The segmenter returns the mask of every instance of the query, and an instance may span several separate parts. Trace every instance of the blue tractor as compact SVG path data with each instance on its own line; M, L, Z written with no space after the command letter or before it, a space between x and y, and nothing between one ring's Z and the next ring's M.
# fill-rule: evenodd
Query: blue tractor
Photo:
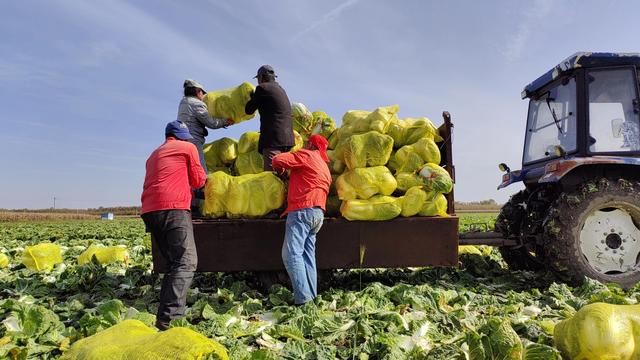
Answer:
M496 222L496 230L513 245L499 248L505 260L514 269L533 269L549 267L564 280L573 283L580 283L587 277L606 282L615 282L624 287L631 287L640 280L640 111L639 80L640 54L580 52L571 56L525 87L521 97L529 99L528 113L521 170L512 171L505 163L499 166L504 173L499 189L518 182L524 182L525 189L513 195L501 210Z

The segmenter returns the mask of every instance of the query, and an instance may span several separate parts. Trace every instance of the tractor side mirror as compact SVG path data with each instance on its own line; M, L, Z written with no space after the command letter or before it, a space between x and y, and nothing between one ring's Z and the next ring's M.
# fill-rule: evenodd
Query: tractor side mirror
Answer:
M624 121L623 119L617 118L612 120L611 121L612 134L614 138L620 138L622 135L622 129Z
M510 172L510 168L504 163L500 163L498 166L500 171L508 173Z

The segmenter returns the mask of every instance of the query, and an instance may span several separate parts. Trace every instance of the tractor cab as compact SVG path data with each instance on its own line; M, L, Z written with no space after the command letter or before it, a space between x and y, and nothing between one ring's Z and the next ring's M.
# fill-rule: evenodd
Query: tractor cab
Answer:
M510 172L504 163L499 167L505 172L499 189L521 180L529 187L537 184L558 182L566 175L584 165L621 164L640 165L640 109L637 68L640 64L640 54L602 53L582 53L574 54L525 87L522 93L522 99L529 98L529 104L521 170Z
M505 171L499 189L521 180L526 187L512 196L502 208L494 228L505 238L515 242L515 246L502 246L500 250L506 263L514 269L531 269L550 268L562 279L578 284L588 277L604 282L614 282L624 287L631 287L640 281L640 107L637 70L640 65L640 54L596 53L576 53L525 87L521 97L529 99L529 104L521 170L512 171L504 164L500 164L501 171Z

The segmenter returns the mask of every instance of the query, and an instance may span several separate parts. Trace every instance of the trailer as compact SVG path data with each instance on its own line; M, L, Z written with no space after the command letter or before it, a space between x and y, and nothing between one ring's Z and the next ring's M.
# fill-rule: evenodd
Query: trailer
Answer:
M458 218L455 212L453 191L447 195L449 217L419 217L397 218L387 221L349 221L343 218L327 217L317 237L316 248L317 268L321 270L364 268L386 268L436 266L458 266ZM285 228L285 219L193 219L193 227L198 257L198 272L225 272L246 271L267 272L284 270L281 254ZM449 112L444 111L443 116L444 123L437 129L443 141L437 144L441 151L441 166L447 170L455 183L455 170L452 157L452 140L453 126ZM152 246L154 272L166 272L166 263L156 246Z

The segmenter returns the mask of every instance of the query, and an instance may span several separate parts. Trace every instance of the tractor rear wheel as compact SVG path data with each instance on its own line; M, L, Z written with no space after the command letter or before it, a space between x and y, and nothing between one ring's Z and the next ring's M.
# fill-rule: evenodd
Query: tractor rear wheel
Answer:
M545 259L558 276L564 280L576 284L583 282L585 276L604 282L614 282L628 289L640 280L640 185L622 179L616 180L603 178L585 184L577 190L561 194L550 209L544 223Z
M496 220L495 227L495 231L500 232L507 239L520 237L522 225L526 215L526 204L529 194L528 190L523 190L513 195L512 195L508 202L503 206ZM535 244L526 244L519 247L500 247L499 250L504 260L511 270L537 270L543 267L536 257L536 252L531 246Z

